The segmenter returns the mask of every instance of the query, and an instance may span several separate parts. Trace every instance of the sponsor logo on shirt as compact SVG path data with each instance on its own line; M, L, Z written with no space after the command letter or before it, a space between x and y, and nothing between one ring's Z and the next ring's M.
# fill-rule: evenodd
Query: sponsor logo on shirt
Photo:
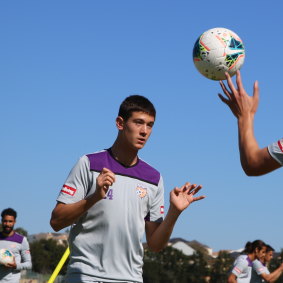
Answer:
M278 145L281 151L283 152L283 139L282 139L278 141Z
M147 189L142 187L143 186L138 185L136 188L136 192L138 196L142 199L143 198L147 195Z
M164 206L160 206L160 213L163 214L164 214Z
M234 266L234 270L238 273L241 274L242 272L239 268L235 267Z
M63 185L63 189L62 187L61 192L69 195L74 196L74 195L76 191L76 189L66 185Z

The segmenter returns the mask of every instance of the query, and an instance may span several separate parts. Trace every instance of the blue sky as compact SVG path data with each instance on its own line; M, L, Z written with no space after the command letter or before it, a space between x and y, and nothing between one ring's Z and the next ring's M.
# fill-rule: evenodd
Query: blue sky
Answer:
M203 185L203 192L208 198L193 205L181 215L172 236L201 242L216 250L242 248L247 241L261 239L269 243L277 250L283 249L282 206L282 169L265 176L253 178L246 176L241 169L238 152L236 120L216 94L221 91L218 83L201 76L195 68L192 59L192 48L198 36L212 27L225 27L234 31L243 39L246 50L246 58L242 70L243 80L247 91L251 94L253 81L258 80L260 87L260 103L255 122L255 133L261 148L282 137L281 127L282 99L281 88L283 60L280 49L283 44L282 33L282 3L278 0L272 2L244 1L231 2L223 1L171 1L165 0L145 1L97 1L93 0L75 1L29 1L0 1L0 33L1 37L0 70L1 187L0 209L13 206L19 213L17 226L25 228L30 234L53 231L49 225L50 214L56 202L56 197L70 170L81 155L111 146L116 136L115 120L120 102L128 95L139 93L149 98L157 107L157 119L152 136L146 147L140 153L140 157L161 171L165 182L167 208L169 192L174 186L180 186L187 181Z

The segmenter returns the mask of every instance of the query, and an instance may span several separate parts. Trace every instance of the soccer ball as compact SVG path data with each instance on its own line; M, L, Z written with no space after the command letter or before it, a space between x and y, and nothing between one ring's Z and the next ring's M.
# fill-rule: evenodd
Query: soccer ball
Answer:
M224 28L214 28L206 31L199 37L195 43L193 50L193 60L196 67L199 72L206 77L213 80L226 80L225 72L228 72L230 76L235 75L236 71L240 69L244 62L245 55L245 51L243 43L239 36L231 30Z
M14 262L14 256L12 252L7 249L0 249L0 264L6 265Z

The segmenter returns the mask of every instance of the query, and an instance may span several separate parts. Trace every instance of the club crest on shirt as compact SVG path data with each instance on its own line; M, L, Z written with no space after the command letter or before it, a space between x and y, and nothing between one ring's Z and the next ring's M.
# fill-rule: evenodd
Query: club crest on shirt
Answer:
M76 189L66 185L63 185L62 190L61 188L61 192L69 195L74 196L74 195L76 191Z
M147 189L142 187L143 186L138 185L136 188L136 192L138 196L142 199L143 198L147 195Z
M282 139L278 141L278 145L281 151L283 152L283 139Z

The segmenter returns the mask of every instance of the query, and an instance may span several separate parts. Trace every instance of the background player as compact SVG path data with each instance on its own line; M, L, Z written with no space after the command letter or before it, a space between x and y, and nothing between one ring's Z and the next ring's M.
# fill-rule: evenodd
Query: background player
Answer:
M70 233L69 241L71 253L67 273L66 282L142 282L142 267L143 255L142 238L145 231L148 247L153 251L159 251L165 247L169 239L175 224L181 212L193 202L204 198L204 196L196 197L194 196L202 187L186 183L182 187L173 189L170 194L170 205L167 215L163 222L164 208L164 196L163 179L158 171L138 157L138 151L143 148L151 134L156 114L154 106L146 97L134 95L126 98L121 104L116 122L118 133L117 138L110 149L83 156L71 171L57 199L57 204L52 213L50 225L57 231L73 224Z
M1 214L2 220L2 232L0 232L0 249L7 249L11 251L14 255L14 263L5 265L0 265L0 282L5 282L16 283L20 281L20 274L21 270L28 269L32 269L32 264L28 241L24 236L19 234L14 231L14 226L16 222L17 214L15 210L11 208L8 208L3 210Z
M270 282L270 283L274 282L279 278L283 271L283 263L275 270L271 273L270 273L268 269L268 265L272 258L273 258L273 254L274 250L270 245L266 245L266 252L264 256L260 259L256 259L253 263L253 268L251 280L251 283L255 283Z
M252 262L256 259L258 259L264 256L266 251L266 246L264 242L260 240L254 240L256 241L246 243L245 248L242 255L238 256L234 263L233 269L232 270L228 278L228 283L250 283L252 271Z
M268 147L260 148L255 138L253 126L254 122L254 117L257 110L259 99L259 91L258 82L254 82L253 95L251 98L246 92L242 83L240 71L237 71L236 78L236 83L237 87L233 84L232 80L228 73L226 75L228 87L221 81L220 82L221 87L226 97L219 94L220 99L227 105L228 105L232 112L238 120L239 145L241 164L243 169L248 176L257 176L265 174L277 169L283 165L283 139L280 140L269 145Z

